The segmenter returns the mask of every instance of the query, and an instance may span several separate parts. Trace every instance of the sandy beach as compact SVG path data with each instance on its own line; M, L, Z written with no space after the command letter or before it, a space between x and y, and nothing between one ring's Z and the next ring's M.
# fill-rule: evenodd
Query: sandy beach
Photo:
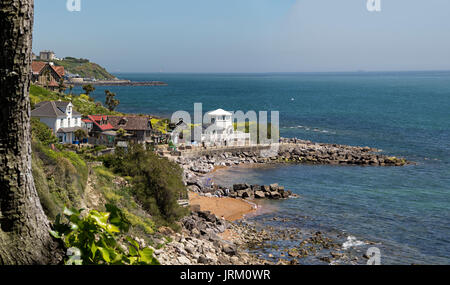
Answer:
M254 213L257 211L257 205L243 200L231 198L223 197L225 198L211 197L207 197L201 196L196 193L191 193L190 191L189 196L190 205L199 205L201 211L209 211L214 214L218 217L222 217L229 221L233 221L241 219L246 215Z

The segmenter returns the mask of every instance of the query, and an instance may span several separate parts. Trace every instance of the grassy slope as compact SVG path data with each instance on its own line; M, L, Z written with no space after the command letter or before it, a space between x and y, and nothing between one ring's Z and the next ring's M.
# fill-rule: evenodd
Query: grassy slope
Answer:
M68 57L60 61L58 60L54 61L55 65L64 66L65 70L71 73L78 74L82 77L87 78L95 78L99 80L111 80L117 78L108 72L107 73L106 69L95 63L90 62L85 59L79 59Z
M37 134L33 134L33 140L32 169L36 187L43 207L50 220L54 220L57 214L61 213L64 206L79 208L90 206L88 200L86 190L89 186L94 193L88 193L102 202L97 210L104 211L104 202L113 204L122 209L132 225L131 233L144 239L148 239L148 235L154 233L155 225L150 216L134 201L129 188L115 184L113 180L117 178L122 179L104 167L94 167L91 172L87 163L87 156L66 149L58 150L58 148L53 149L39 140ZM76 109L83 113L96 114L107 114L114 113L101 106L99 107L86 96L71 96L67 95L61 96L56 92L52 92L40 87L31 85L30 96L33 104L43 101L56 100L63 100L72 101ZM42 123L35 120L31 124L40 124L47 128ZM92 183L88 186L88 177Z

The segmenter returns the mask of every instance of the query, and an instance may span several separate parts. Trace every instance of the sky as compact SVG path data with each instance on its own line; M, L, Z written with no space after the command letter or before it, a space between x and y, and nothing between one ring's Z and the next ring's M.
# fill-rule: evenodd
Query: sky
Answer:
M105 67L111 72L237 72L315 72L366 71L450 70L450 0L381 0L381 12L368 12L366 5L367 0L122 0L81 0L81 12L69 12L66 7L67 0L35 0L35 16L33 40L33 50L37 55L40 50L52 49L58 57L69 56L87 58Z

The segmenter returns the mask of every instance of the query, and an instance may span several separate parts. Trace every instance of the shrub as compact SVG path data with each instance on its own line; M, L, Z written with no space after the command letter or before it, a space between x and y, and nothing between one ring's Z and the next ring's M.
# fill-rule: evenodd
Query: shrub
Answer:
M133 177L132 181L133 187L133 193L135 197L142 205L144 209L150 213L158 224L173 226L175 221L187 214L187 210L178 205L177 201L180 196L185 196L187 192L184 184L182 180L182 169L175 163L160 157L153 152L146 150L140 145L131 145L127 152L118 149L115 154L103 157L104 166L112 168L115 172L125 176L129 176Z
M128 236L121 236L121 232L124 233L128 232L130 224L120 209L112 205L106 205L107 212L100 212L92 209L86 216L82 217L81 212L83 210L79 210L65 208L63 212L64 216L58 215L52 230L50 232L52 236L63 241L65 246L68 250L68 256L65 261L65 265L93 265L97 264L118 265L158 265L159 263L153 255L153 250L149 248L142 249L134 239ZM128 248L124 249L119 242L119 238L127 242Z
M36 118L32 118L31 121L32 135L34 139L40 142L45 145L48 145L53 144L58 142L58 140L51 129L46 125Z

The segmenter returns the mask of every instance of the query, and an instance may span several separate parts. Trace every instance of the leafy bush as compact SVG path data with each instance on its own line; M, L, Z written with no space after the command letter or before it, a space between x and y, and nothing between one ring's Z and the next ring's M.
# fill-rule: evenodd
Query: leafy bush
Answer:
M125 176L129 176L133 177L132 182L134 196L153 217L158 225L168 225L176 228L174 222L188 213L186 209L178 205L177 200L181 197L186 196L187 191L182 179L182 170L177 164L159 156L153 152L146 150L140 145L131 145L127 152L118 149L114 155L107 155L103 157L103 162L106 167L112 168L115 172Z
M153 250L149 248L142 249L134 239L128 236L121 236L120 233L125 233L129 231L130 224L120 209L112 205L106 205L107 212L100 212L92 209L84 218L81 214L82 210L78 210L65 208L63 212L64 216L58 215L52 230L50 232L52 236L63 241L68 251L68 257L65 261L65 265L94 265L98 264L115 265L158 265L159 263L153 255ZM125 250L119 242L121 239L128 246Z
M31 121L32 135L34 139L40 142L45 145L48 145L53 144L58 142L58 140L51 129L46 125L36 118L32 118Z

